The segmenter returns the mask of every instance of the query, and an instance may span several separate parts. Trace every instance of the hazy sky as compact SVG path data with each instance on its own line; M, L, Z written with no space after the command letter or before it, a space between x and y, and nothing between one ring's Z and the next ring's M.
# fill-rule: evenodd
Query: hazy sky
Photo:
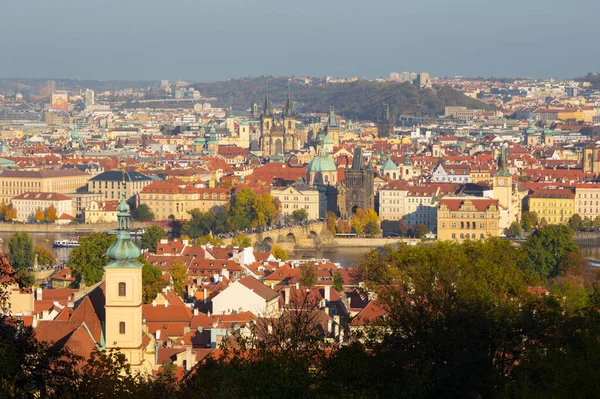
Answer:
M389 75L392 71L427 71L434 76L495 76L572 77L600 69L600 0L319 0L43 0L0 0L0 77L39 77L95 79L175 80L206 81L257 75L362 76L369 78Z

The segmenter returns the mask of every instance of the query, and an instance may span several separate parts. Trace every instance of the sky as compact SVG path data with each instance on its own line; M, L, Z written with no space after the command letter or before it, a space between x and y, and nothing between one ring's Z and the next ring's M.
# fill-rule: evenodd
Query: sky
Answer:
M428 72L433 76L557 77L566 78L581 76L590 71L600 71L599 24L600 0L590 0L295 0L104 0L100 1L72 0L0 0L0 78L65 78L111 80L168 80L211 81L248 76L274 75L331 76L338 77L361 76L366 78L387 77L390 72Z

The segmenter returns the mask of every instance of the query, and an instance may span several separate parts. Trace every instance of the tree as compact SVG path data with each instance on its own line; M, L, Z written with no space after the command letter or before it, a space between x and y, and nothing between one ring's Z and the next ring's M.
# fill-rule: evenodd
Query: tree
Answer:
M184 287L187 283L188 279L187 266L183 261L179 261L179 260L172 263L170 268L168 272L171 277L173 283L173 287L175 291L182 299L185 295Z
M48 222L53 222L57 220L58 219L57 210L53 203L46 209L45 220Z
M407 223L405 219L401 219L399 223L399 230L401 235L405 237L407 237L411 235L413 230L411 226Z
M0 218L5 218L8 208L5 202L3 200L0 204Z
M542 217L539 222L538 225L538 227L544 227L548 226L548 223L545 217Z
M148 205L143 203L144 204L141 204L135 209L133 217L136 220L142 222L150 221L154 220L155 216L154 212L152 210Z
M278 245L276 243L271 249L271 254L277 259L281 261L285 261L288 259L288 255L285 250Z
M429 231L426 225L422 224L418 224L415 226L414 233L415 237L417 238L421 238L425 236Z
M139 255L138 260L143 265L142 269L143 299L143 303L150 304L156 297L168 284L167 280L162 279L162 272L160 268L153 266L145 259L143 255Z
M302 208L301 209L297 209L292 212L292 217L294 221L300 222L304 221L308 219L308 213L306 209Z
M523 268L528 272L543 278L553 277L557 276L560 270L559 265L560 260L570 252L581 252L573 237L574 233L569 227L562 225L548 225L550 226L541 227L531 234L531 235L522 247L526 256L523 263Z
M141 245L142 249L146 249L152 252L156 252L157 243L162 239L166 238L166 233L162 227L154 225L152 225L147 227L141 237Z
M522 226L525 231L531 231L538 223L538 217L537 213L529 211L526 211L522 213L521 218L521 222Z
M316 284L317 280L316 272L316 268L314 264L310 262L307 262L301 265L301 270L299 282L301 286L308 287L312 287Z
M576 213L572 216L571 217L568 222L568 226L575 231L581 231L583 228L583 220L580 215Z
M34 266L35 255L32 240L29 234L25 232L15 232L9 242L9 251L10 255L9 259L13 269L17 272L22 269L26 270Z
M43 208L37 208L34 215L35 219L38 223L44 220L45 218L44 211L41 209Z
M516 222L512 222L506 232L506 236L511 238L520 237L523 235L523 230L521 226L518 222L514 221Z
M375 237L380 235L381 233L381 229L379 226L378 222L372 221L368 221L370 222L367 222L364 228L364 234L370 237Z
M330 211L329 210L326 214L326 220L327 230L333 234L337 233L336 232L336 217L334 213Z
M370 222L374 222L378 224L379 224L379 218L376 212L372 209L367 209L364 213L364 223L365 225Z
M586 216L585 218L584 216L582 227L585 230L591 230L593 227L593 223L592 219Z
M344 282L343 278L339 272L337 272L334 274L333 281L333 289L334 289L339 292L341 292L343 289L343 282Z
M261 226L265 226L270 225L273 220L277 214L277 210L272 197L270 193L263 193L254 197L252 204L253 214L255 218L252 222L253 227Z
M196 240L196 245L205 245L209 244L213 246L223 246L224 244L224 240L219 237L213 236L210 233L200 237Z
M357 208L351 219L351 223L350 223L356 234L361 235L362 235L364 230L365 224L365 214L362 208Z
M181 232L186 235L193 239L195 239L205 235L211 232L212 227L214 224L215 216L214 212L210 211L205 213L201 211L197 208L187 211L191 218L186 222L185 222L181 229Z
M232 246L242 248L252 247L252 241L250 237L248 235L244 234L237 234L232 240Z
M102 233L95 233L88 236L79 238L79 242L80 246L75 248L71 251L67 265L78 277L78 283L82 278L88 286L92 285L100 281L104 273L104 267L108 264L110 260L106 254L107 251L116 239L116 236L108 236Z
M56 260L56 258L52 252L46 248L44 247L38 246L34 246L34 256L37 255L37 262L39 266L47 266L55 264Z
M255 202L256 194L251 190L247 188L244 188L237 191L233 196L228 223L232 231L233 230L245 230L251 227L256 219L255 210ZM264 205L261 200L261 206ZM257 221L255 225L259 225ZM266 216L263 213L263 218Z
M597 216L593 221L593 228L596 229L600 229L600 216Z

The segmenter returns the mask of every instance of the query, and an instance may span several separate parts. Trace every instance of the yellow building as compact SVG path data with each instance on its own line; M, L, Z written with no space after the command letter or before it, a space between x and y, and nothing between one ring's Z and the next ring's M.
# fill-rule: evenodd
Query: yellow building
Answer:
M307 211L307 216L309 220L314 220L319 218L319 202L320 198L318 190L306 184L301 184L295 183L284 188L277 188L273 187L271 190L271 195L279 200L282 206L282 216L290 216L295 210L304 209Z
M575 191L571 188L547 188L537 190L532 194L528 198L529 211L534 212L538 215L539 220L545 219L546 223L553 224L567 223L570 218L576 213L576 208Z
M166 220L172 215L179 220L188 220L190 217L188 211L194 209L199 209L203 212L216 208L225 206L229 203L230 197L230 193L228 189L220 188L197 188L190 184L182 187L169 181L159 181L151 184L143 188L140 193L140 203L148 205L155 215L155 220Z
M582 109L578 108L565 108L563 109L557 109L557 118L564 121L568 120L572 120L581 121L584 119L584 113Z
M75 170L47 170L29 171L3 170L0 174L0 201L8 204L11 198L18 196L27 192L49 192L63 194L75 193L84 189L89 179L94 176Z
M491 172L489 168L479 167L474 167L470 169L470 182L473 183L480 183L489 184L492 178L491 177Z
M461 242L467 239L484 239L488 237L496 237L501 234L500 221L500 208L498 200L478 197L446 197L439 200L438 219L438 240L452 240Z

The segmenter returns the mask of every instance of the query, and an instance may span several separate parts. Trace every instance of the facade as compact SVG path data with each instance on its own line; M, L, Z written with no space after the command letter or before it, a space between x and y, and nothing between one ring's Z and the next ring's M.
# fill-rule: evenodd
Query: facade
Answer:
M0 174L0 201L8 204L12 198L27 192L41 192L67 194L79 192L84 192L91 175L75 170L50 170L28 171L4 170Z
M319 191L309 185L301 183L296 183L281 189L275 188L271 188L271 195L280 201L282 208L281 214L284 216L291 216L294 211L298 209L306 209L309 220L317 220L320 216L319 197L320 199Z
M383 111L377 121L377 132L379 138L387 138L392 136L394 132L395 119L390 113L389 104L385 104Z
M467 239L475 240L490 237L498 237L502 232L500 225L500 209L498 200L478 197L444 197L439 200L439 206L437 218L437 230L438 240L451 240L461 242Z
M56 214L57 218L65 214L73 216L73 202L71 198L63 194L57 193L33 192L27 192L10 199L13 206L17 211L17 221L24 222L34 222L36 210L41 209L45 212L50 206L54 206L56 209Z
M583 218L588 218L593 220L600 216L600 184L578 184L575 188L575 211Z
M88 224L103 223L116 223L118 219L117 220L118 210L117 212L118 201L92 201L90 206L84 209L83 213L83 217L84 223Z
M441 160L440 161L432 173L431 181L438 183L446 182L455 183L470 183L470 169L466 167L460 166L455 166L449 165L445 166Z
M537 213L539 220L545 219L548 224L565 224L576 212L575 190L570 188L547 188L537 190L528 196L528 203L529 211Z
M212 299L213 311L213 315L223 315L240 313L249 311L260 317L275 317L279 316L279 301L280 295L275 291L271 289L258 280L250 276L234 282Z
M125 181L126 185L126 196L128 200L137 195L141 192L143 188L153 182L151 178L136 171L130 171L113 170L106 171L94 177L87 182L87 188L89 193L101 193L103 200L120 200L120 190L121 182Z
M600 147L594 144L591 144L584 148L583 155L583 171L587 172L600 173Z
M194 209L199 209L203 212L229 204L230 194L229 190L222 188L196 188L192 183L182 187L167 180L154 182L143 188L140 193L140 203L148 205L155 215L155 220L166 220L172 215L179 220L188 220L190 217L188 211Z
M365 165L362 148L355 148L351 169L345 170L345 213L344 217L349 217L354 213L357 208L362 208L363 210L374 209L374 172L371 167Z

